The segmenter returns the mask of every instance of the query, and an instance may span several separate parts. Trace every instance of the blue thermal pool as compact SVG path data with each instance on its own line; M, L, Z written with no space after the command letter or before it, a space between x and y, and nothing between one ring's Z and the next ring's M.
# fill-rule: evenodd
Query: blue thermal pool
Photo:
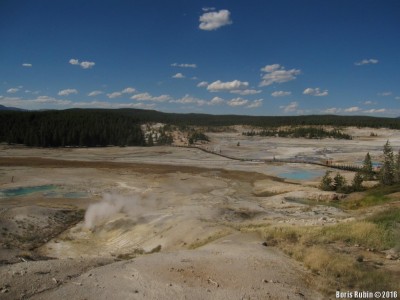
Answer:
M0 198L8 198L15 197L24 196L36 193L41 193L42 196L46 198L68 198L73 199L80 198L84 198L89 197L87 193L83 191L79 191L71 190L70 188L61 186L53 185L43 185L41 186L37 186L23 187L4 189L0 189Z
M21 187L0 190L0 198L9 197L13 197L22 196L34 193L43 192L53 190L57 188L57 186L53 185L43 185L41 186Z
M282 178L296 180L309 180L323 175L325 171L321 170L292 170L294 171L280 173L280 174L277 175Z

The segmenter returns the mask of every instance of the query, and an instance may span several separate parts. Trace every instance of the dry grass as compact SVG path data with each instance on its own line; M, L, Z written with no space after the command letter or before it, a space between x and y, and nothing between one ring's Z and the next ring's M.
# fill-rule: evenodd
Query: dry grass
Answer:
M331 295L335 290L360 289L373 291L382 290L396 290L400 288L400 273L386 268L384 263L377 264L373 260L365 261L362 254L365 249L376 249L375 257L382 259L385 254L379 254L379 251L395 248L400 249L400 208L379 212L373 216L361 221L356 221L323 227L275 226L269 224L263 225L247 226L240 229L244 231L254 231L259 232L269 245L276 246L295 259L304 263L317 277L318 285L321 291Z

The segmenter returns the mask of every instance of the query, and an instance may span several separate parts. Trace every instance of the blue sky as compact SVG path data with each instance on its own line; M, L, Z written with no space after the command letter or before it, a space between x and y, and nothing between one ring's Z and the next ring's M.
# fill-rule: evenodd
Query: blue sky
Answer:
M118 108L123 107L154 109L167 112L195 112L219 114L280 115L317 114L366 115L394 117L400 114L400 0L340 0L332 1L298 0L254 1L140 0L123 1L79 0L58 1L50 0L0 0L0 104L30 109L64 109L74 107Z

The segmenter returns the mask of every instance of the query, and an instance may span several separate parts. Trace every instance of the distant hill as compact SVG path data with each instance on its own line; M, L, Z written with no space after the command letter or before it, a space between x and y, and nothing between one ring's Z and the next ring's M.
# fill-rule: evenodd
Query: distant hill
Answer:
M10 111L24 111L26 110L14 107L9 107L2 105L0 105L0 110L5 111L3 110Z

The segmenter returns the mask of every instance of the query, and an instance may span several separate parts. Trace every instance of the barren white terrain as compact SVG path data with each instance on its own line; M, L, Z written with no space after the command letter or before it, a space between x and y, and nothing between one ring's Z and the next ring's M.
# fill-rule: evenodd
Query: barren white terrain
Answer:
M45 186L49 189L15 196L3 195L0 199L0 224L2 228L0 286L2 299L60 299L64 297L72 299L326 299L315 284L317 276L297 261L270 245L257 233L241 229L264 224L285 224L297 226L328 226L357 219L361 214L322 204L308 205L305 200L328 201L342 197L333 192L322 192L318 187L321 177L328 168L316 165L271 163L232 160L194 148L182 148L166 146L150 147L64 148L54 149L32 148L0 145L0 190ZM230 156L258 159L307 157L322 161L327 160L344 163L360 163L368 151L376 162L381 158L382 146L388 139L394 148L400 148L400 136L396 130L350 128L346 130L354 136L354 140L321 140L249 137L237 133L208 133L212 142L201 146ZM304 178L290 178L293 172L306 172ZM350 181L354 172L340 171ZM392 267L400 268L397 260ZM369 137L372 130L378 135ZM72 215L80 211L81 217Z

